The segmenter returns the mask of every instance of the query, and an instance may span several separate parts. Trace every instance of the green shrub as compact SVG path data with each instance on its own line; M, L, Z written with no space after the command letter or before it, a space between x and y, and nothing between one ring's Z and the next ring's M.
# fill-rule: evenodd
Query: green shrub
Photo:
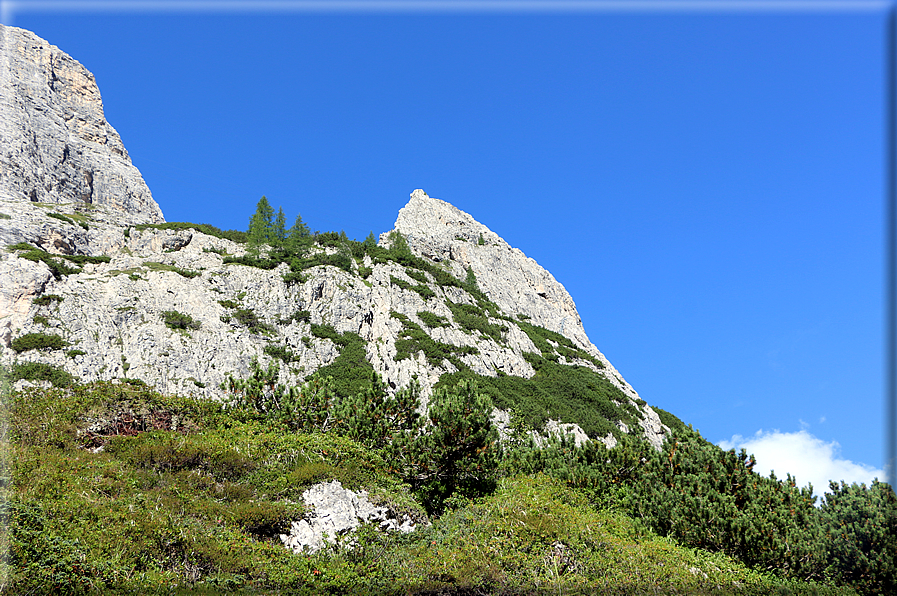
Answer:
M46 327L50 326L49 325L49 320L46 316L40 315L36 315L32 318L33 323L42 325Z
M138 467L150 468L158 472L174 473L183 470L201 470L219 481L238 479L254 470L257 465L252 459L240 453L224 442L212 441L193 435L182 437L166 431L152 431L133 436L112 437L106 445L106 450L112 455L125 460Z
M609 433L618 438L623 434L616 425L619 420L630 426L637 425L637 416L626 406L629 402L625 394L600 374L587 367L564 365L530 354L525 356L536 370L535 376L529 379L510 375L501 375L494 377L482 376L467 370L442 375L436 386L451 386L464 379L476 380L481 391L489 395L498 408L515 411L522 425L531 429L541 429L549 418L579 424L591 438L603 438Z
M280 533L289 534L291 522L297 515L296 507L288 504L266 501L238 502L228 510L233 523L258 538L277 538Z
M110 262L111 258L104 255L100 256L80 255L59 255L63 258L71 262L79 264L93 264L106 263Z
M362 392L345 396L330 403L332 424L336 431L369 448L381 449L392 447L392 460L403 460L410 464L410 454L405 451L411 447L410 442L416 440L422 428L421 416L418 414L420 391L418 383L412 383L410 387L396 392L395 396L388 396L387 386L374 371L369 374L369 382ZM399 467L398 461L393 461L394 466Z
M406 290L411 290L411 284L401 279L394 276L390 276L390 282L394 285Z
M863 484L830 483L830 492L826 494L819 511L822 530L825 535L827 573L840 584L852 586L863 594L897 594L897 498L892 487L875 479L869 487Z
M443 360L447 360L459 370L463 370L468 368L456 355L461 354L478 354L478 349L472 346L455 346L434 340L418 325L400 313L391 310L390 316L403 322L403 329L395 343L397 353L395 357L396 361L406 359L419 352L423 352L429 363L434 366L442 366Z
M252 332L256 333L273 332L275 331L272 326L260 320L254 310L250 308L237 309L233 314L233 318L241 325L248 328Z
M445 327L449 325L448 320L444 317L428 311L418 311L417 314L424 324L429 328Z
M201 323L195 320L189 315L172 310L168 311L163 311L161 315L166 326L172 329L179 330L186 330L190 329L197 330L201 328Z
M48 305L53 302L61 302L63 299L63 297L57 295L51 294L44 294L33 300L32 304L40 306Z
M6 585L13 593L28 594L35 593L76 594L87 593L103 586L104 582L111 579L106 572L105 566L94 561L87 561L88 547L79 540L60 535L59 529L47 515L40 504L23 502L16 498L7 502L5 498L0 505L0 517L5 528L9 528L9 551L5 553L12 568L12 586Z
M680 431L686 429L686 425L676 416L656 406L650 406L658 415L662 423L674 431Z
M277 358L286 363L299 360L299 357L285 346L277 345L269 345L264 346L264 353L272 357Z
M340 397L352 395L365 391L369 384L370 374L374 369L367 359L364 340L358 334L347 332L340 336L335 343L341 346L339 355L334 362L315 371L313 378L320 378L333 377L334 391ZM311 333L315 334L314 325Z
M60 279L65 275L75 274L80 272L82 268L76 267L70 267L64 263L58 260L45 251L38 249L27 243L19 243L6 247L10 251L24 251L17 256L36 262L42 262L47 265L56 280Z
M225 308L234 309L241 307L239 303L229 299L224 299L222 300L218 300L218 303Z
M428 406L428 416L432 424L428 433L421 437L421 469L417 470L411 481L426 495L428 507L437 512L442 510L447 499L457 492L466 497L480 496L494 489L494 471L498 466L500 450L498 433L491 421L492 403L488 396L480 392L476 382L463 381L450 388L443 387L434 391Z
M588 361L600 369L604 369L604 363L578 347L567 337L561 334L521 320L517 324L521 330L525 332L544 357L556 361L559 355L564 356L567 360L580 359Z
M47 214L48 216L65 222L71 225L77 225L81 226L84 230L89 230L89 226L86 222L82 221L75 221L71 218L65 215L59 213L51 212Z
M133 227L138 230L152 229L169 230L181 230L192 229L205 234L216 237L225 239L242 244L246 244L246 232L235 230L222 230L214 226L207 224L198 224L183 222L168 222L161 224L140 224Z
M55 387L70 387L75 381L74 377L62 369L51 365L37 362L26 362L14 364L12 369L11 380L15 381L23 379L30 381L49 381Z
M825 578L825 541L811 489L799 488L791 477L779 482L772 474L769 479L754 473L755 460L743 450L738 454L731 450L726 452L704 440L695 431L683 430L666 442L662 453L653 452L646 455L638 479L630 485L631 494L627 502L630 514L643 520L659 534L673 537L681 544L710 551L723 552L755 568L773 570L779 574L804 580Z
M410 268L406 268L405 273L410 277L421 284L426 285L429 281L428 277L423 271L417 270Z
M487 313L479 306L446 301L447 305L452 312L455 323L459 324L462 328L468 331L477 331L485 336L490 337L498 343L503 343L503 334L508 331L507 326L489 323Z
M29 333L14 339L11 343L11 347L17 354L29 350L58 350L70 345L57 334Z
M403 289L413 291L419 294L425 301L436 296L435 292L426 285L424 284L413 285L399 278L392 276L390 276L391 283L398 286Z
M300 323L304 322L306 323L310 322L311 316L309 310L297 310L292 314L284 318L278 320L278 323L282 325L288 325L294 321Z
M66 351L66 356L69 358L74 358L77 356L81 355L85 355L88 353L84 351L79 349L73 349L71 350Z
M201 272L183 269L174 265L157 262L144 262L144 266L153 271L172 271L186 278L193 278L201 275Z
M334 343L341 346L347 345L351 340L345 337L334 329L331 325L325 324L320 324L322 325L312 323L310 326L311 333L316 337L323 339L329 339Z
M11 219L11 216L7 214L3 213L0 213L0 219L9 220Z

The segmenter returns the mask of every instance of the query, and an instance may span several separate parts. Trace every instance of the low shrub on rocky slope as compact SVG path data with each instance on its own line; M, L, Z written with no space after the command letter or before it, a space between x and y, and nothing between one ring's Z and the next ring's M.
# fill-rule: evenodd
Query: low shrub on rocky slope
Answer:
M402 436L422 423L413 416L413 391L393 406L381 388L358 398L381 416L352 418L339 399L280 402L235 401L228 408L217 402L161 395L138 382L78 385L66 390L32 389L5 396L10 418L12 484L2 509L10 550L4 561L8 593L169 593L178 587L209 592L429 594L641 593L799 594L852 593L850 552L832 549L825 533L853 531L839 522L852 510L878 513L878 528L893 524L895 505L874 488L874 501L847 489L858 504L840 498L833 518L790 483L766 479L752 473L750 460L707 444L694 432L683 433L662 454L631 438L609 451L600 442L577 448L570 439L556 439L539 449L521 434L499 449L486 416L478 422L484 433L465 453L453 427L466 419L462 412L441 419L438 405L428 424L446 431L427 434L425 454L410 447L403 457ZM302 516L301 493L312 484L332 478L351 488L367 488L375 501L418 521L419 530L409 534L380 533L370 526L313 555L297 555L283 547L277 535ZM894 579L881 559L893 551L878 537L880 552L862 553L866 560L879 560L872 576L862 569L864 593L884 593ZM754 536L752 551L741 551L752 525L771 539ZM445 485L444 478L463 478L471 472L477 483ZM455 463L440 477L437 466L454 458ZM481 394L479 411L484 413L489 398ZM491 445L491 457L475 445ZM299 425L289 413L307 416Z

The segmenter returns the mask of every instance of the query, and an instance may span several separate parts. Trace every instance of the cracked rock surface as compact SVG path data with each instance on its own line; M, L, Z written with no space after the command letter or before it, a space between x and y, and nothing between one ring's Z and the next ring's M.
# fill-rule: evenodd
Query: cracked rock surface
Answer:
M117 132L105 119L100 93L93 75L79 63L59 49L26 30L0 25L0 186L12 199L51 204L71 204L104 207L116 212L126 223L157 223L163 221L162 213L139 172L133 165Z
M335 480L314 485L303 493L303 499L309 511L306 518L292 523L290 534L281 534L280 538L283 544L298 554L304 553L311 554L330 544L335 544L337 540L350 534L364 522L374 522L382 531L398 531L404 533L412 532L416 527L410 517L405 515L400 519L387 508L370 503L367 491L354 492L343 487L339 481Z

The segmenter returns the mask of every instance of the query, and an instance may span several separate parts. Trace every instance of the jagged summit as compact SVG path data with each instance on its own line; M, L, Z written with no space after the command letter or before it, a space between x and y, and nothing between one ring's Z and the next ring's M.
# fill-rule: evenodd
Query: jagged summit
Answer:
M117 132L105 119L101 97L93 75L78 62L61 50L26 30L0 25L0 200L50 204L71 204L104 208L120 223L158 223L164 221L163 214L138 170L133 165Z
M465 212L442 200L429 197L421 188L413 191L407 205L400 210L394 228L407 237L410 246L418 253L437 262L448 262L458 276L463 278L467 268L472 268L481 289L506 312L529 316L534 323L560 333L580 343L583 347L591 345L582 327L581 320L572 299L564 287L546 270L518 249L512 247L497 234Z
M463 279L468 267L473 270L481 290L506 313L523 316L533 323L564 335L572 340L580 347L604 363L610 380L632 397L638 398L638 394L627 384L604 356L591 342L584 329L573 299L562 284L548 271L517 248L512 247L500 236L465 212L445 201L428 196L424 190L416 189L411 193L409 201L399 212L393 229L403 234L414 252L433 261L447 265L456 277ZM389 237L387 232L381 236L385 240Z

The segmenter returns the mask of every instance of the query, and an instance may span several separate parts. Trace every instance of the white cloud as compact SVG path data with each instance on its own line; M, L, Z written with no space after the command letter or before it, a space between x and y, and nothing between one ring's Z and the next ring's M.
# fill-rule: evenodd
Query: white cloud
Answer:
M827 443L811 434L804 427L801 431L786 433L775 430L770 432L758 431L753 437L733 436L731 440L720 441L717 445L726 450L733 449L737 451L743 448L756 459L755 472L768 476L770 471L774 472L777 478L782 479L789 473L795 478L798 486L806 486L809 482L813 487L814 493L818 496L829 490L829 480L870 484L874 478L885 480L884 471L868 465L840 458L840 445L835 441Z

